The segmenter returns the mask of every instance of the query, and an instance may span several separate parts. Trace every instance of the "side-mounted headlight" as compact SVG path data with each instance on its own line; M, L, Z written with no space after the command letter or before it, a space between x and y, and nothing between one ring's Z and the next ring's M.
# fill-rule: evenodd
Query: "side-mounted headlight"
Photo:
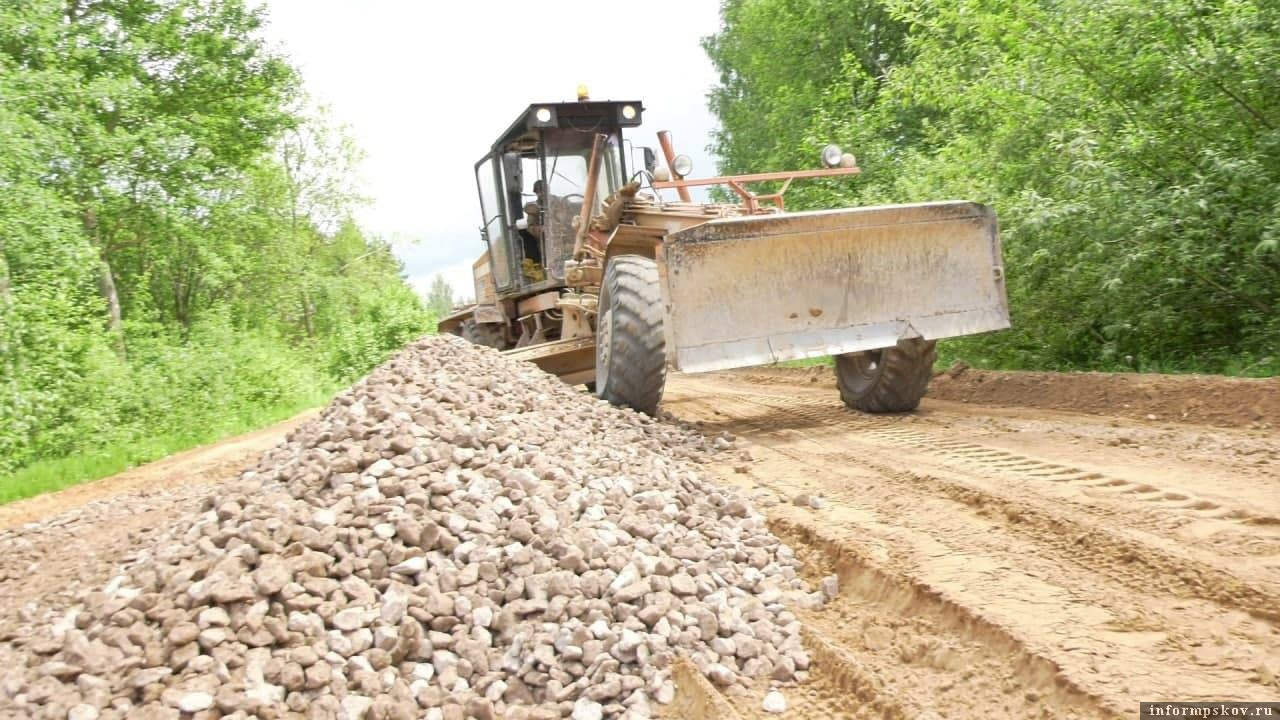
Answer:
M687 177L692 171L692 161L690 157L682 154L675 157L672 163L672 169L679 178Z
M840 166L844 154L840 147L834 144L828 144L821 150L821 160L824 165L829 168L835 168Z

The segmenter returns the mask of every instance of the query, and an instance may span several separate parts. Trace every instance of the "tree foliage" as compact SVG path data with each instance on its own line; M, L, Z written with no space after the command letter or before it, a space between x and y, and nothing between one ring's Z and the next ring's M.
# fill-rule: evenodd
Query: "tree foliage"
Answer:
M451 312L455 304L452 286L447 282L442 274L437 274L433 279L427 298L427 306L437 317L444 317Z
M6 201L0 204L0 474L42 458L56 458L289 404L359 375L430 324L426 311L401 277L402 268L387 244L364 234L350 218L360 199L350 182L358 155L343 130L306 104L295 69L265 44L258 31L264 18L242 0L31 0L0 5L0 185Z
M1009 367L1187 369L1264 374L1280 372L1280 49L1280 5L1262 0L727 0L722 7L723 27L704 43L721 76L710 103L724 125L715 146L727 171L759 171L811 165L821 145L834 141L857 154L864 174L854 181L822 181L791 189L788 205L798 208L965 198L993 204L1000 217L1014 330L952 343L971 360Z

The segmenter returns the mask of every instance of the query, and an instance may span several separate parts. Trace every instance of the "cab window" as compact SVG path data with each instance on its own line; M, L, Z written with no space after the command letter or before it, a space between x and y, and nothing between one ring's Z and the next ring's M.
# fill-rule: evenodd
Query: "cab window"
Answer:
M477 163L476 168L477 183L482 213L482 233L489 247L494 283L497 289L502 290L510 287L512 280L509 249L498 181L498 164L493 156L489 156Z

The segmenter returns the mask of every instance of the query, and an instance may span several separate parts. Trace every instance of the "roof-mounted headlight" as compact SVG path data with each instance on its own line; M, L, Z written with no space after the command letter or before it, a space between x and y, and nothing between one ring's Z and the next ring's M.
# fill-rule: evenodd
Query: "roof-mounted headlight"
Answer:
M535 127L548 127L556 125L556 113L554 108L550 107L538 107L533 112L530 124Z
M641 107L637 104L627 103L617 107L617 120L620 125L625 126L635 126L640 124L640 117Z

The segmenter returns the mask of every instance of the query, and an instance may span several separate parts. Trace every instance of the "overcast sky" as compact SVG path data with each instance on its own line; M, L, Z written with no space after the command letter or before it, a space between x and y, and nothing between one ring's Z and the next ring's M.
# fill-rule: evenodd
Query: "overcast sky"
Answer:
M301 70L310 94L331 107L335 119L348 125L367 156L361 168L365 191L374 201L358 218L366 229L393 240L413 284L424 292L435 273L443 273L459 297L472 297L471 264L482 251L473 165L499 135L529 103L573 100L579 83L587 86L593 99L641 99L645 107L644 126L629 135L634 144L656 146L655 131L671 129L677 150L694 158L694 177L714 174L714 162L705 150L716 122L707 109L706 95L717 78L698 41L718 28L717 0L650 0L644 3L477 0L470 2L433 3L422 0L263 0L271 16L267 32Z

